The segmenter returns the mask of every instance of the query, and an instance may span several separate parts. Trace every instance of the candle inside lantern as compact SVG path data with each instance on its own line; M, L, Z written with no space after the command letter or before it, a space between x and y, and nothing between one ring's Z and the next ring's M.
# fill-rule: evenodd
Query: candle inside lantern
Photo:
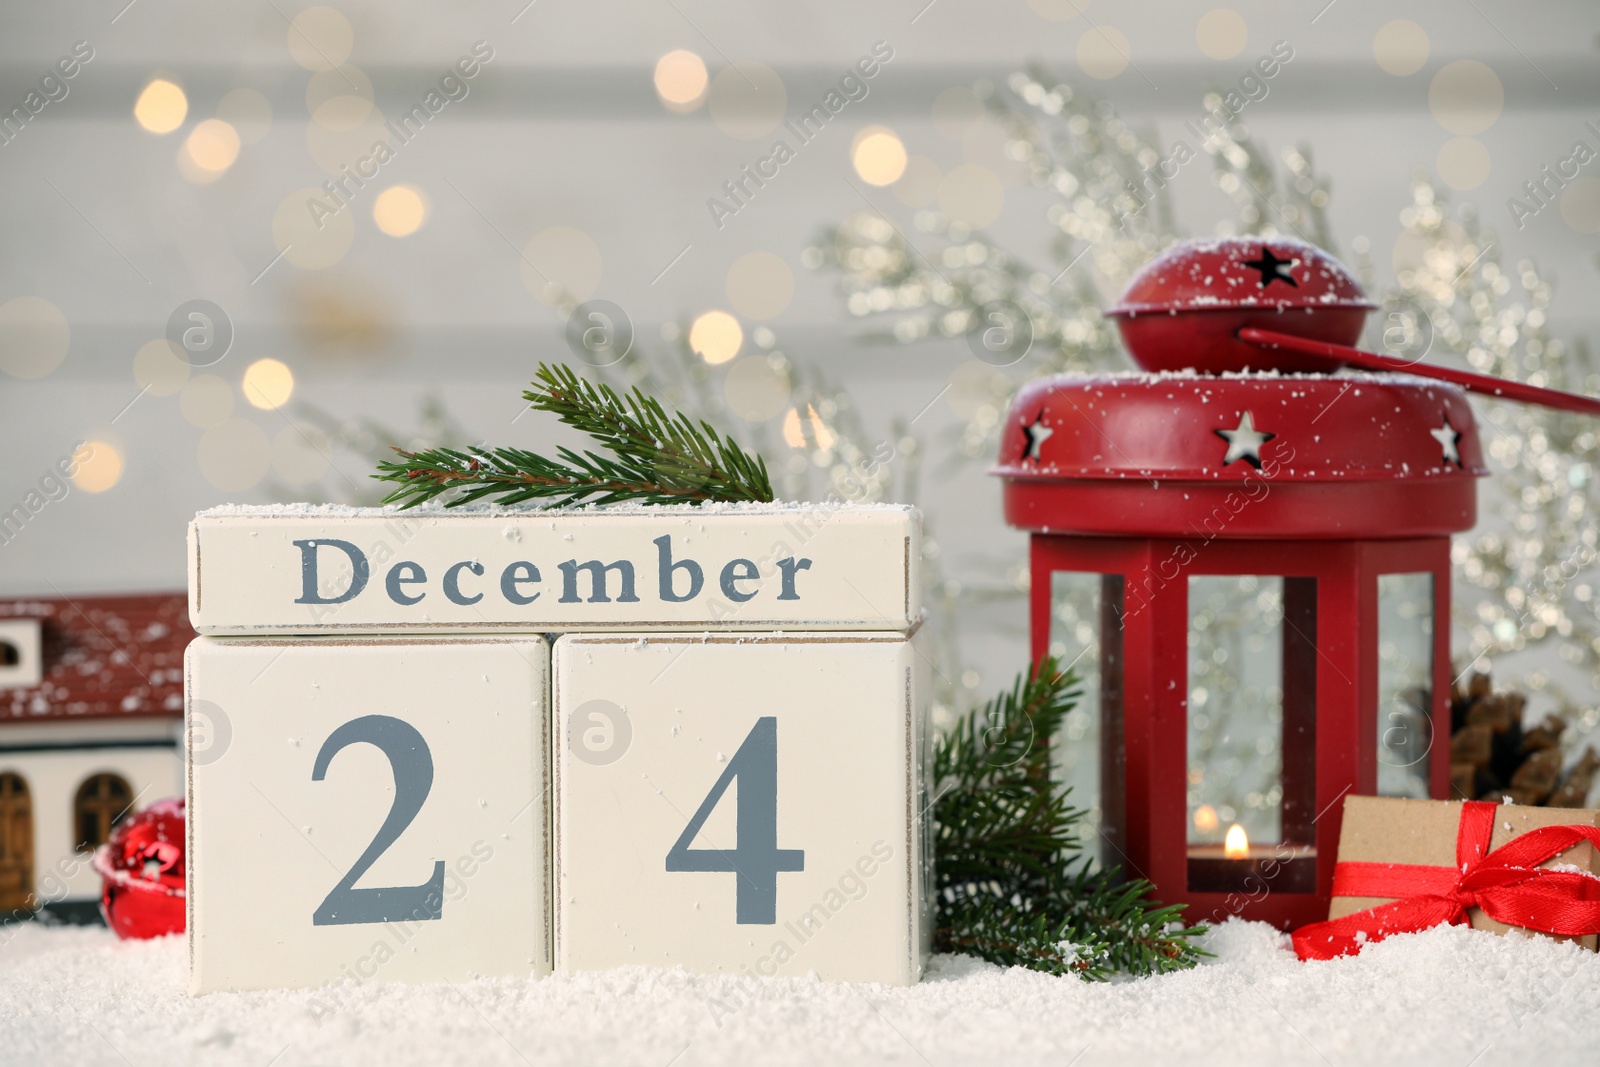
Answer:
M1248 836L1241 824L1233 823L1226 834L1224 844L1224 855L1227 860L1240 860L1249 858L1249 845Z

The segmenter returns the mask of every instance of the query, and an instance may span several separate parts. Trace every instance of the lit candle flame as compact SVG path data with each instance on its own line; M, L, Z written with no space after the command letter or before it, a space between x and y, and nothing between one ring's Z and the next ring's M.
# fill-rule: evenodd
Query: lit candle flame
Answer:
M1227 831L1224 843L1224 854L1227 859L1246 859L1249 855L1249 841L1245 830L1239 823L1233 823Z

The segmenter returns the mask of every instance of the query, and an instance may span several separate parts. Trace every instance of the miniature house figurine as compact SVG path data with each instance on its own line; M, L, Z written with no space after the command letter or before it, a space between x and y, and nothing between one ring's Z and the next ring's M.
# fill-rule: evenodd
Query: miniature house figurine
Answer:
M8 919L43 909L73 920L96 915L101 884L89 861L93 849L107 840L114 823L126 813L182 791L183 653L195 634L188 623L186 597L179 595L18 599L0 602L0 918Z

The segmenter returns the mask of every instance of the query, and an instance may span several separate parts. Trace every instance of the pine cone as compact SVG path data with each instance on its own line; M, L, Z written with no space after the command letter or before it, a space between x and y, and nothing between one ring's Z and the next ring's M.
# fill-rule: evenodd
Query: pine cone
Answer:
M1521 693L1495 690L1488 674L1474 673L1464 688L1458 684L1452 691L1451 783L1455 799L1476 799L1538 806L1585 807L1600 766L1600 757L1591 746L1566 775L1562 775L1563 754L1559 742L1568 725L1560 715L1548 714L1540 725L1524 730L1523 718L1528 699Z
M1578 762L1560 786L1546 802L1547 807L1579 808L1587 806L1587 799L1592 789L1596 773L1600 768L1600 756L1593 746L1588 746Z

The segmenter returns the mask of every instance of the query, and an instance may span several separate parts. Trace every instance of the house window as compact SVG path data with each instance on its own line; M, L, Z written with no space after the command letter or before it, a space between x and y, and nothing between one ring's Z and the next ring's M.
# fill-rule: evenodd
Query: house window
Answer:
M126 780L116 774L102 773L87 778L78 789L74 802L74 824L77 828L78 841L76 847L79 852L89 851L108 841L113 826L131 809L134 794Z
M11 913L28 908L33 890L33 826L30 791L26 782L18 773L0 773L0 917L9 918Z
M38 686L42 680L41 645L40 623L37 619L0 618L0 690Z

